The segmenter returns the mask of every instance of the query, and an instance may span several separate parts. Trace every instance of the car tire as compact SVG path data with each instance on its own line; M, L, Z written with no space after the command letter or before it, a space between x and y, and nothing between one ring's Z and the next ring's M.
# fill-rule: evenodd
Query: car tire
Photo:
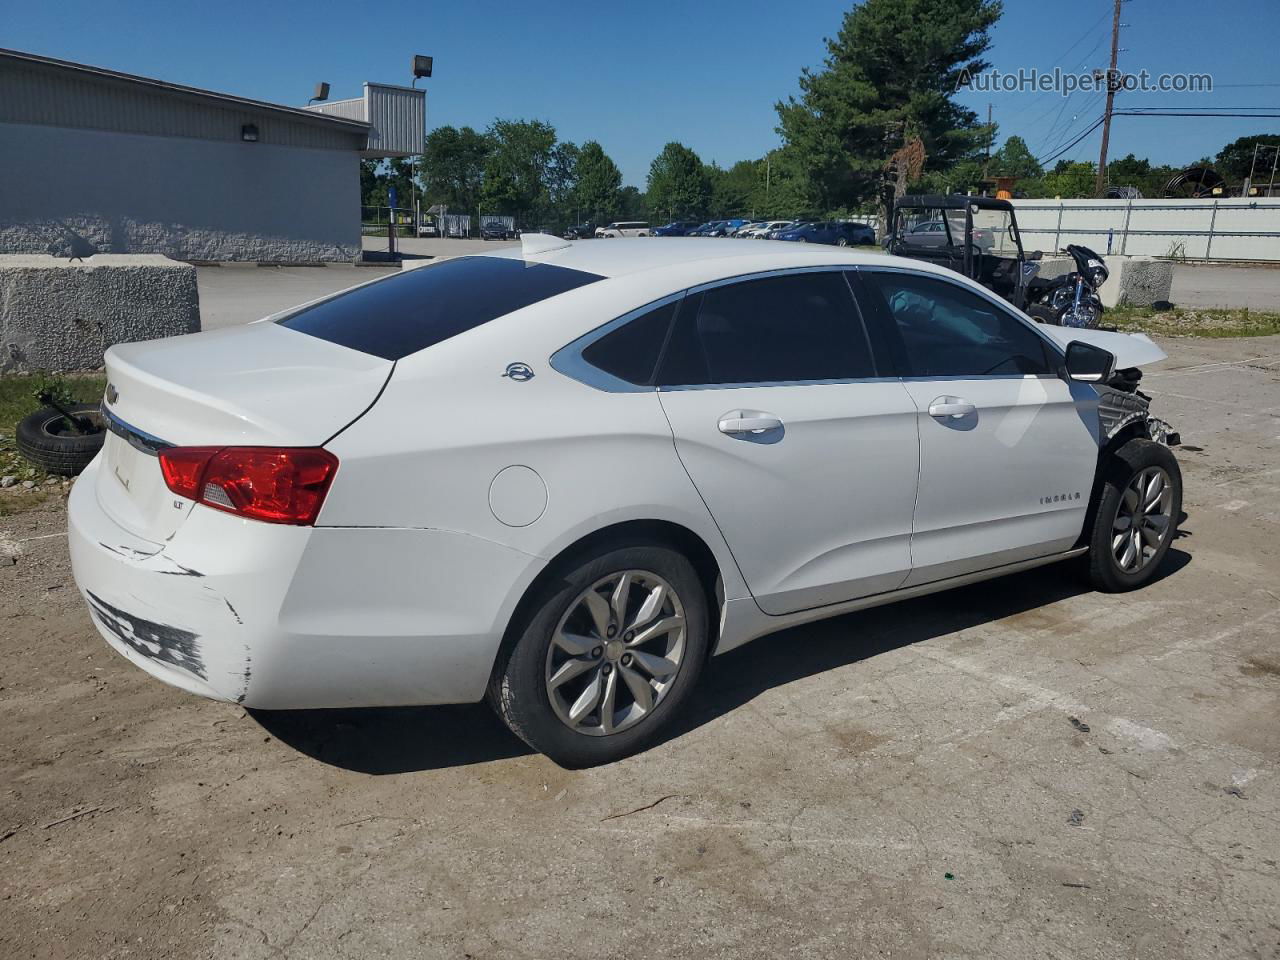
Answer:
M582 768L610 762L633 754L650 743L683 710L701 674L710 643L707 595L694 567L684 555L664 545L605 545L568 563L563 570L546 579L511 630L496 663L487 698L506 725L525 742L565 768ZM628 621L645 613L645 601L659 585L665 589L658 612L642 623L629 643ZM615 590L622 576L629 576L623 619L616 623ZM682 626L640 642L645 630L670 622L676 613L682 616ZM606 595L607 629L596 629ZM649 692L648 710L642 703L637 677ZM605 700L610 703L610 733L605 722ZM658 679L674 662L676 670Z
M1095 588L1104 592L1121 592L1141 588L1156 575L1176 537L1182 504L1182 479L1177 459L1167 446L1145 439L1133 439L1122 445L1103 467L1105 472L1090 518L1088 564L1089 578Z
M19 421L15 430L15 443L20 454L27 460L47 473L75 477L86 468L102 448L106 432L105 422L98 403L83 403L69 406L68 411L89 420L95 428L93 432L81 434L70 431L62 414L54 408L44 407Z
M849 247L849 241L843 237L837 238L836 245L839 247Z

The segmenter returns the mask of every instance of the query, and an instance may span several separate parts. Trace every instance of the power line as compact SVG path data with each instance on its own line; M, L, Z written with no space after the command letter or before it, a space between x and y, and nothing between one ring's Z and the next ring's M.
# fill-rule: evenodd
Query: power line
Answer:
M1108 14L1104 13L1075 41L1062 52L1046 69L1050 69L1060 64L1072 50L1091 35L1103 22ZM1059 92L1054 90L1047 90L1033 98L1030 102L1009 116L1007 123L1021 116L1044 99ZM1093 53L1103 40L1099 37L1092 48L1086 53L1072 70L1078 69Z
M1053 154L1042 159L1038 159L1037 162L1042 167L1048 163L1056 159L1069 151L1105 122L1105 113L1073 140L1060 150Z
M1139 109L1114 111L1115 115L1157 117L1183 117L1216 118L1280 118L1280 112L1268 113L1242 113L1228 112L1220 113L1200 111L1166 112L1146 112Z
M1061 135L1052 146L1047 147L1045 152L1054 152L1075 134L1077 122L1091 114L1102 102L1104 95L1100 90L1090 98L1075 112L1062 130Z

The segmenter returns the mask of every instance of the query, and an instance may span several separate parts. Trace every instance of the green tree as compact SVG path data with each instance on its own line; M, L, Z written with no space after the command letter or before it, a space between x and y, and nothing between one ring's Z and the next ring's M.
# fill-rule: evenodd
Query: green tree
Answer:
M711 188L708 215L714 218L722 218L751 215L754 208L759 179L757 170L761 161L745 160L736 163L726 171L714 163L704 168Z
M652 162L647 179L647 200L649 209L656 218L704 217L709 205L711 186L701 160L693 150L677 142L669 142Z
M984 187L984 164L980 159L971 158L960 161L945 170L929 171L924 174L920 183L911 185L908 192L932 194L976 194L981 192ZM1027 184L1019 184L1019 189L1026 190Z
M1009 137L998 151L992 156L988 171L991 176L1016 177L1022 180L1034 179L1043 175L1043 170L1021 137L1015 135Z
M542 121L495 120L486 132L491 146L484 165L484 177L481 189L481 201L487 212L507 214L524 218L536 213L540 207L549 201L550 193L549 179L556 140L554 127Z
M816 216L826 212L821 207L808 172L795 148L785 146L772 151L757 164L757 179L753 204L756 216L774 218Z
M423 207L438 204L444 204L458 211L474 211L479 200L486 159L490 150L490 144L486 137L469 126L458 128L443 126L435 129L427 136L423 155L419 164L420 176L425 185Z
M1215 159L1215 170L1230 182L1239 182L1248 177L1254 162L1255 146L1280 146L1280 134L1259 134L1239 138L1223 147ZM1258 150L1258 163L1254 173L1255 182L1270 179L1275 150Z
M580 209L580 215L597 223L606 223L616 218L618 214L622 175L614 162L604 151L598 142L591 140L583 143L578 155L575 171L576 179L575 203Z
M577 190L577 169L580 151L578 146L568 141L561 141L556 143L551 152L547 176L547 189L549 202L557 219L572 204Z
M361 159L360 164L360 180L361 202L365 206L385 205L386 192L379 169L381 161L374 159Z
M636 187L628 185L623 187L619 192L618 200L619 208L617 216L618 220L647 220L650 215L650 209L645 196Z
M988 131L975 114L953 100L963 77L984 71L989 64L980 57L990 46L989 30L1003 11L999 0L866 0L846 14L837 37L827 41L828 54L822 70L801 72L801 97L776 104L780 135L795 150L823 207L852 206L877 194L885 158L909 136L920 135L925 147L927 169L944 169L976 152L987 141Z
M1091 198L1095 195L1096 179L1096 167L1094 163L1062 160L1044 177L1030 185L1027 191L1029 196L1047 198L1059 197L1065 199Z

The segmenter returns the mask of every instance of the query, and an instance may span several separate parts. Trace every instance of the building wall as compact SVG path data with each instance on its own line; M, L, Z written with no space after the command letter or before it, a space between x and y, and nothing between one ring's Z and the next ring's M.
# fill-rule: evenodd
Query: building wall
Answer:
M241 125L252 124L258 128L259 142L273 145L335 149L362 149L369 131L362 125L318 122L306 112L209 92L201 92L137 78L130 80L95 72L21 61L0 54L0 123L29 124L241 142Z
M1052 252L1076 242L1102 253L1197 259L1280 261L1280 198L1227 198L1223 199L1079 200L1026 199L1013 201L1025 249Z
M110 253L158 253L185 260L352 261L360 255L359 156L355 149L331 149L140 134L23 123L0 123L0 253L65 252L84 240Z

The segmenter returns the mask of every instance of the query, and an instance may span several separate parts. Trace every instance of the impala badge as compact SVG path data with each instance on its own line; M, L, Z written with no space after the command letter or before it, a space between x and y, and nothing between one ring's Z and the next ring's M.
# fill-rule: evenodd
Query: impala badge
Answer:
M521 362L515 362L507 365L505 372L501 375L517 382L526 382L535 376L534 372L530 366Z

